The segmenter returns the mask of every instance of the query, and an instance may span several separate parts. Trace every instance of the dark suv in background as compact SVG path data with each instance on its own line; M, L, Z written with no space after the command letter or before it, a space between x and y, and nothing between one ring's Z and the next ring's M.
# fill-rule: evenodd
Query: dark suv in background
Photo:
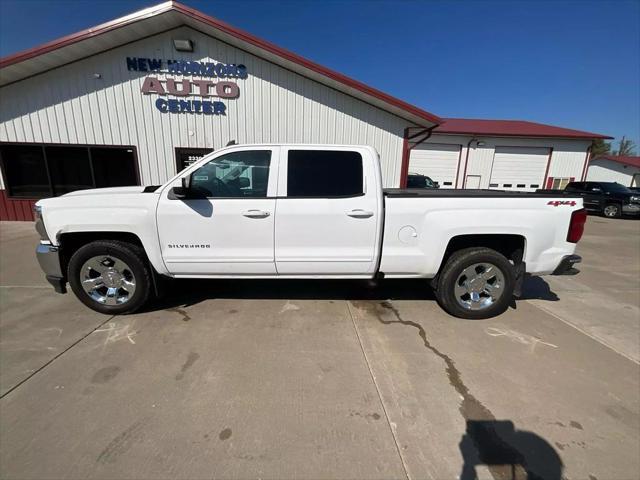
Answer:
M611 218L623 215L640 215L640 194L632 191L623 185L613 182L599 182L587 181L585 182L572 182L568 184L563 191L564 193L583 197L584 206L588 211L598 213Z

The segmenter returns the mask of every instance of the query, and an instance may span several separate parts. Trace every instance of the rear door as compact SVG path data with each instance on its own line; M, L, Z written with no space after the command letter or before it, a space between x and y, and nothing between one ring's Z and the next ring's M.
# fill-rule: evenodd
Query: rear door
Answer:
M584 204L585 208L596 211L600 211L604 206L604 199L605 193L602 187L599 183L595 182L586 182L586 185L584 197Z
M279 173L275 228L275 250L276 268L279 275L328 275L371 276L376 268L377 258L376 254L381 235L381 198L379 172L372 164L374 160L368 150L355 148L351 150L324 148L283 148Z

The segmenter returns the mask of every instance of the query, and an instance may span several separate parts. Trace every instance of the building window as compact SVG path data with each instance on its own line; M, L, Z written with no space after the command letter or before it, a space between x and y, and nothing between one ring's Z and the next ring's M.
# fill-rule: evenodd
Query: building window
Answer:
M362 157L358 152L338 151L299 150L291 150L288 155L287 178L287 197L319 197L324 198L357 196L363 194L363 174Z
M551 189L562 190L566 187L568 183L574 181L575 177L549 177L547 180L547 188Z
M135 156L133 147L101 147L66 145L10 144L1 144L0 149L0 158L4 174L5 184L9 197L20 198L39 198L57 196L77 190L92 188L138 185Z

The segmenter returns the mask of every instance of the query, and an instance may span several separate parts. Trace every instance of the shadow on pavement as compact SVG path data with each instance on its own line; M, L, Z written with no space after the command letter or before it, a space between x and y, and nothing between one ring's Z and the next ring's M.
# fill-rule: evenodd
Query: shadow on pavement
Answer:
M163 280L161 298L151 303L142 311L152 311L170 308L191 306L209 299L268 299L301 300L315 299L324 300L422 300L435 301L435 297L427 279L387 280L376 282L365 280L247 280L199 280L183 279L181 280ZM540 299L557 302L558 297L541 277L528 277L525 281L521 300Z
M181 306L186 307L196 304L208 299L266 299L305 300L309 299L334 300L436 300L427 280L389 280L377 283L365 280L266 280L168 280L163 282L164 293L159 300L152 302L146 310L154 310Z
M529 300L536 299L550 301L558 301L559 299L556 293L552 291L549 285L542 277L534 276L527 276L525 279L520 300Z
M493 477L497 480L562 480L563 463L558 453L545 439L530 431L516 430L512 421L506 420L491 420L487 421L467 420L466 425L466 431L461 440L459 446L464 461L459 480L475 480L479 477L475 467L483 465L488 467Z

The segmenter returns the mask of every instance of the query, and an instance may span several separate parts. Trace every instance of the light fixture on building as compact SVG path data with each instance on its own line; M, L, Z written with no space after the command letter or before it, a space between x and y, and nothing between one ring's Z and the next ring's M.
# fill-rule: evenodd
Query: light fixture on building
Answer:
M99 73L94 73L93 76L95 79L99 79L103 76Z
M194 43L192 40L184 39L173 39L174 48L178 51L181 52L193 52L194 48Z
M485 142L483 141L477 141L477 147L480 147L485 146Z

